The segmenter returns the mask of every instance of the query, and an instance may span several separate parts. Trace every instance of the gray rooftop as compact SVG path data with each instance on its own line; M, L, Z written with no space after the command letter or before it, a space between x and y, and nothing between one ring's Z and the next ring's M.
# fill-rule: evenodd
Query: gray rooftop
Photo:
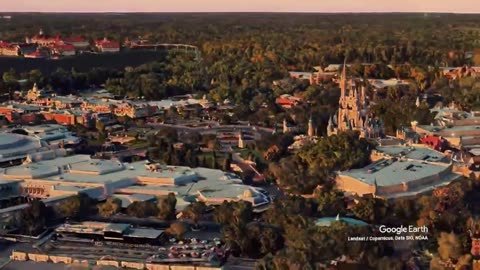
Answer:
M142 228L131 228L131 229L127 231L124 235L130 237L142 238L146 238L155 239L161 236L161 235L165 232L161 230Z
M85 187L104 187L112 193L117 190L124 194L138 194L158 196L164 194L173 193L181 198L201 195L208 199L238 199L249 197L254 200L256 196L264 196L253 187L243 185L241 180L236 175L213 169L203 168L193 168L177 166L160 166L154 170L149 169L146 163L142 161L126 164L111 160L102 160L92 159L87 155L74 155L48 160L43 160L8 168L0 169L0 180L14 180L29 179L55 182L54 185L75 186L64 190L71 191L80 190Z
M423 147L418 147L399 145L391 145L389 146L380 146L376 148L376 151L384 154L391 157L400 157L402 156L408 159L411 159L421 161L442 162L446 162L446 156L442 153L429 148Z
M114 223L110 223L102 230L105 232L109 232L122 233L129 229L130 225L131 224Z
M340 175L350 176L370 185L385 186L391 186L410 182L444 172L447 168L448 164L442 165L439 163L422 162L413 160L405 160L407 161L392 159L383 159L371 164L365 168L339 172Z

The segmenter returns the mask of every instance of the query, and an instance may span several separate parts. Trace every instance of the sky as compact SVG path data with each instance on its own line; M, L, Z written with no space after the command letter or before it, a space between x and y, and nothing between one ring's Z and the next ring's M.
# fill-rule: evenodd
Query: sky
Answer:
M28 12L32 11L39 12L445 12L468 13L480 13L480 0L474 0L351 0L0 0L0 12Z

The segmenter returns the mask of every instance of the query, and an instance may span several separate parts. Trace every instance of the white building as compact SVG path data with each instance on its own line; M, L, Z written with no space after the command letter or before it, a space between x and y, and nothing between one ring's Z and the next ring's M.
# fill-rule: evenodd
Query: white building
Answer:
M118 161L93 159L87 155L81 155L65 156L65 153L52 151L48 154L36 155L31 155L24 164L10 168L0 169L0 182L5 183L14 182L21 186L22 194L40 198L52 198L83 193L100 200L112 195L120 194L125 195L143 195L160 196L174 193L180 201L192 202L197 200L202 201L209 205L216 205L228 201L249 201L255 209L265 209L270 203L270 198L265 190L245 185L236 175L218 170L203 168L194 168L146 163L145 161L130 163L123 163Z
M26 158L28 154L37 152L42 150L46 148L46 145L42 143L40 139L28 136L18 134L4 133L0 133L0 164L12 163Z
M64 126L56 124L43 124L41 125L32 126L28 126L18 127L11 130L14 131L18 131L22 130L28 134L32 137L43 141L52 146L73 146L77 145L81 142L81 138L76 136Z

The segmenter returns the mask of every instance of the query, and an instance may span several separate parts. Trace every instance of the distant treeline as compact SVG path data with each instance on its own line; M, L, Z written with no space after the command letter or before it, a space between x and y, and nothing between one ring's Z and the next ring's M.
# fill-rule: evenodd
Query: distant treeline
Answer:
M46 74L53 72L59 68L66 70L69 70L73 68L77 71L84 72L96 67L100 67L108 69L122 69L129 66L135 67L148 62L161 60L165 59L166 51L128 51L130 52L125 52L110 54L83 54L75 56L56 60L46 59L28 59L17 57L0 57L0 74L9 71L12 67L18 73L28 72L32 70L37 69Z

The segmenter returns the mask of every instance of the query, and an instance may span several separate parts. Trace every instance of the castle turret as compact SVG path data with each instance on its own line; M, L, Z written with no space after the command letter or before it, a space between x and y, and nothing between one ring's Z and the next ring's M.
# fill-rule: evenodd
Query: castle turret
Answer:
M315 135L312 118L310 116L308 123L308 128L307 135L311 137L313 137Z
M345 92L347 87L346 78L347 80L346 73L346 61L347 59L345 57L344 61L343 68L340 81L341 95L340 101L341 100L345 97Z
M365 87L366 86L362 85L361 90L361 95L360 99L362 108L365 108L367 106L366 102L366 98Z
M329 136L335 134L335 128L334 124L333 115L330 115L329 120L327 126L327 135Z

